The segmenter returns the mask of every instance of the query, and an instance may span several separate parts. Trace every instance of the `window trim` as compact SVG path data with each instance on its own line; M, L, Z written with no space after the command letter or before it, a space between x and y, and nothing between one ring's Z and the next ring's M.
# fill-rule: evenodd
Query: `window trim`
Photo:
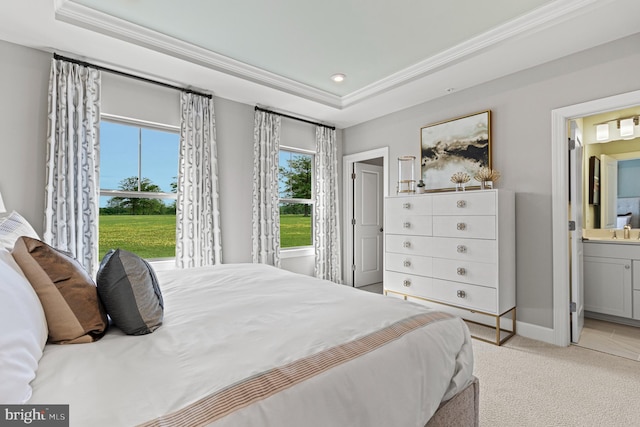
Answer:
M281 151L285 151L308 155L312 156L311 171L311 199L287 198L278 198L278 203L286 203L305 204L310 205L313 212L315 205L315 178L316 174L315 165L315 156L317 155L316 151L283 145L278 146L278 156ZM312 220L311 235L311 244L303 246L293 246L284 248L280 247L281 258L285 259L303 256L310 256L315 254L315 234L313 228L313 222Z

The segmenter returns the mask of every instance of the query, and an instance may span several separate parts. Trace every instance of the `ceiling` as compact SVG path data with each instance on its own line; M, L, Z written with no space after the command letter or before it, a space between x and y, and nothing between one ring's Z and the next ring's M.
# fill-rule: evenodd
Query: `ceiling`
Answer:
M634 0L421 0L326 0L319 2L292 0L109 0L13 0L0 17L0 39L84 60L89 62L173 84L190 87L240 102L265 106L343 127L347 127L595 46L639 32L640 1ZM344 72L346 80L339 84L331 81L330 75Z

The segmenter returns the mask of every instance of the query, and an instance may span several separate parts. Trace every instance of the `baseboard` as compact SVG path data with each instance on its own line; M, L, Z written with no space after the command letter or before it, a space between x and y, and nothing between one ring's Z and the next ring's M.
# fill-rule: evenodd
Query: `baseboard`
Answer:
M553 329L519 321L516 321L516 325L517 335L551 344L555 344L554 341L555 336Z

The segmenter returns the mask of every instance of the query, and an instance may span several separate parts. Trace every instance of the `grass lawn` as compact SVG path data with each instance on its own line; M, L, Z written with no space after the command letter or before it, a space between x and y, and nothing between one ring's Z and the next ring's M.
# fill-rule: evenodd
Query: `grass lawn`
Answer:
M99 260L110 250L120 248L134 253L144 258L168 258L175 257L175 241L176 215L99 215ZM310 216L285 214L280 216L281 248L313 245L311 232L312 226Z
M175 257L176 221L176 215L99 215L99 256L101 260L110 249L120 248L134 253L144 258L160 258Z
M297 215L291 214L280 214L280 226L281 248L304 246L312 245L312 239L311 228L312 230L311 216L306 217L301 214Z

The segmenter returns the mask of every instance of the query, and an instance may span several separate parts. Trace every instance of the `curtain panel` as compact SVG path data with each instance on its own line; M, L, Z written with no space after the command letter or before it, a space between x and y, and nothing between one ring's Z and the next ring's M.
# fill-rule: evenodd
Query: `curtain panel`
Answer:
M43 240L53 247L71 253L93 278L96 274L98 266L99 164L99 138L101 77L98 70L61 60L52 59L48 95L48 112L45 205L45 218Z
M315 192L313 225L315 257L314 275L319 278L328 280L338 283L342 282L339 216L338 172L336 130L317 125L316 130L315 181Z
M254 159L253 182L252 251L252 258L254 263L262 263L280 267L280 227L278 178L279 166L279 153L281 120L279 116L264 111L256 110L254 120Z
M181 123L179 157L178 192L176 207L177 222L176 237L176 265L180 268L197 267L222 263L222 250L221 243L218 180L217 151L214 108L212 99L191 93L181 92Z

